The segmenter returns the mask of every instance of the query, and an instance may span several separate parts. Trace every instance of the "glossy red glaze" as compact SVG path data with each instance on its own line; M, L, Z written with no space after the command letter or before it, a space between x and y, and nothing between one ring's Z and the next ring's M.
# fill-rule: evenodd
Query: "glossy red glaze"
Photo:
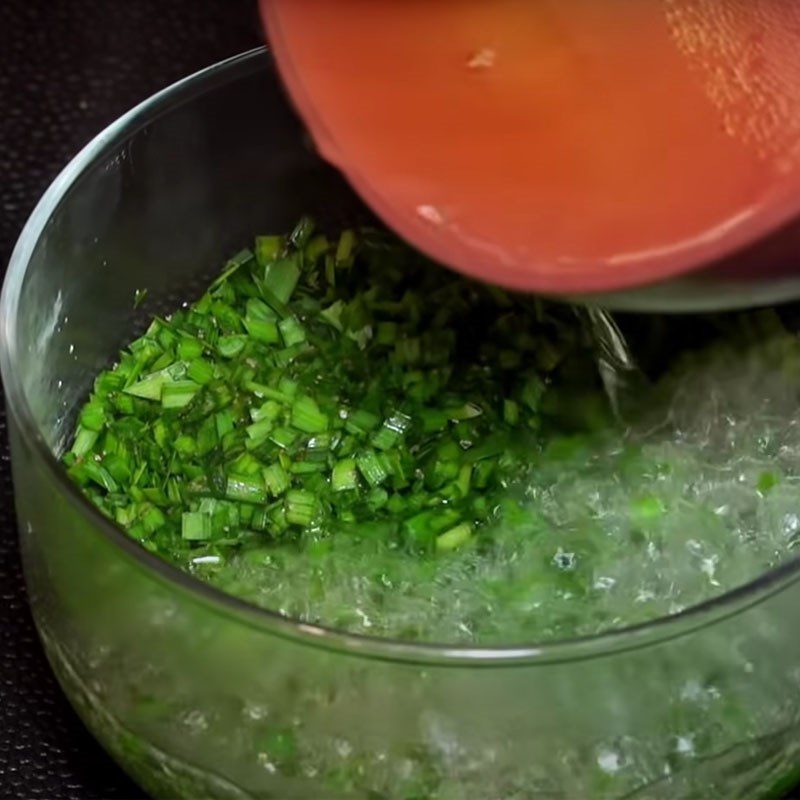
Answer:
M800 211L800 4L770 0L460 0L260 0L281 72L323 155L339 167L376 212L401 235L437 259L473 276L512 287L547 292L583 292L621 289L681 273L726 256L779 227Z

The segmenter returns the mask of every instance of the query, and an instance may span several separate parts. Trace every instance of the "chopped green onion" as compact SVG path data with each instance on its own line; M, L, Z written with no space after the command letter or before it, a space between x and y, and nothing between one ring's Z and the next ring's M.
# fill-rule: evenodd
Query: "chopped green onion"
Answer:
M356 237L354 231L348 229L342 232L339 239L336 251L335 260L338 265L349 265L354 249L356 242Z
M273 428L274 427L273 420L265 418L246 427L247 434L250 439L260 441L266 438Z
M265 468L263 474L264 480L268 491L274 498L281 495L290 487L290 478L279 463L275 463Z
M274 344L279 342L279 335L278 326L275 321L268 320L245 318L244 323L247 330L251 338L257 341L267 344Z
M187 370L187 377L196 383L202 385L209 383L214 377L214 365L210 362L202 358L198 357L189 362Z
M344 329L341 318L346 306L343 301L338 300L330 306L320 312L320 318L341 333Z
M306 334L304 329L296 317L287 317L278 323L279 330L284 342L285 346L290 347L296 344L303 343L306 339Z
M308 243L314 230L315 226L314 222L311 218L306 216L300 219L296 226L290 235L290 241L298 250L302 250Z
M222 357L227 358L233 358L239 354L244 348L247 341L246 337L242 335L226 335L219 337L216 344L217 350Z
M358 474L355 459L351 458L347 458L339 461L334 465L331 476L331 487L334 492L339 492L351 490L358 488Z
M294 291L300 276L300 271L294 258L285 258L268 264L265 270L262 288L268 292L268 302L273 296L281 305L288 303Z
M383 450L387 450L395 446L405 434L408 430L411 424L411 418L405 414L400 412L396 412L385 420L380 430L372 437L372 444L377 448Z
M172 368L164 368L148 375L144 378L130 386L126 387L123 391L127 394L149 400L157 401L161 399L163 387L169 383L179 379L185 372L185 366L182 370L178 367L183 366L179 363Z
M515 401L509 398L505 398L503 405L503 414L505 422L513 426L518 424L519 420L519 406Z
M289 428L283 427L276 428L270 433L269 438L274 444L283 449L288 449L293 445L297 438L297 433Z
M264 267L269 263L278 258L285 248L285 242L283 236L257 236L255 242L255 253L256 259L260 267Z
M364 435L375 429L381 421L378 416L368 411L359 409L348 415L345 424L346 430L351 433Z
M87 404L82 410L79 417L79 425L83 428L97 432L101 431L105 424L106 418L105 411L102 403L96 401Z
M510 487L525 476L530 453L560 453L549 423L561 413L557 383L563 372L582 370L580 335L560 322L559 312L494 289L461 282L415 258L376 231L343 231L335 240L314 232L312 220L302 219L290 236L258 236L253 249L238 252L195 304L158 319L120 355L117 366L97 377L78 422L72 447L63 459L70 475L106 514L152 551L186 564L211 552L232 559L269 551L267 541L294 530L292 546L303 547L311 560L327 550L339 535L384 536L392 546L401 541L413 550L445 553L464 546L482 525L482 544L495 520L516 521L514 508L502 502ZM635 522L647 517L649 500L630 505ZM755 486L763 494L775 484L765 476Z
M97 431L79 427L76 434L71 450L72 454L79 458L84 456L92 450L99 436Z
M211 519L208 515L198 512L184 512L181 516L181 534L183 539L190 541L204 541L210 539L212 535L212 528Z
M265 503L267 499L265 484L263 478L256 476L232 475L227 478L225 495L228 499L233 500L252 503Z
M194 398L200 388L198 384L189 380L181 380L165 384L162 389L161 396L161 401L163 408L182 408L188 405Z
M357 464L359 470L367 482L373 487L378 486L390 476L381 458L373 451L367 451L356 458Z
M317 511L317 504L315 496L310 492L302 490L291 490L286 493L284 506L285 510L286 520L290 525L307 526L313 521Z
M447 552L452 551L464 545L472 537L472 526L468 523L462 523L437 536L436 541L436 550L439 552Z
M292 426L303 432L312 434L327 431L329 424L329 419L319 408L314 400L308 396L302 396L293 402L291 413L291 420Z

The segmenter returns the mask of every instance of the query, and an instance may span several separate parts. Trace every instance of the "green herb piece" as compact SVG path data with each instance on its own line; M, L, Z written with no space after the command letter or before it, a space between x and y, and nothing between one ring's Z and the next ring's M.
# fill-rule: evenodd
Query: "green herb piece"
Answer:
M285 510L286 521L291 525L306 526L310 525L313 521L317 511L317 503L314 494L308 491L299 490L291 490L286 493L284 506Z
M255 242L255 256L258 263L262 268L279 257L285 248L285 241L283 237L274 235L270 236L257 236Z
M389 477L389 473L380 457L374 451L367 451L357 457L356 462L359 470L370 486L374 487L380 485Z
M227 358L235 358L244 348L247 341L247 337L240 335L225 335L219 337L216 344L217 350L222 357Z
M164 385L161 392L161 402L164 409L176 409L185 407L193 400L200 388L198 384L190 380L180 380L171 382Z
M277 324L285 346L289 347L306 341L306 334L304 329L300 322L294 317L286 317Z
M339 461L334 465L331 476L331 487L334 492L339 492L351 490L358 488L358 473L355 459L351 458L347 458Z
M294 401L292 406L291 417L292 426L306 433L320 433L326 431L329 425L329 419L319 408L316 402L309 396L303 396Z
M274 497L282 495L289 487L291 482L289 477L283 468L279 463L275 463L264 469L263 476L268 491Z
M285 258L271 263L266 267L261 288L267 292L267 302L274 297L282 306L288 303L299 280L300 270L294 258ZM280 313L280 309L275 310Z
M267 500L266 490L264 480L258 476L236 475L230 475L227 480L225 492L225 496L231 500L253 503L265 503Z
M411 417L400 412L396 412L385 420L381 428L372 439L372 445L381 450L387 450L397 445L398 443L408 430L411 424Z
M437 536L436 541L436 550L439 552L449 552L457 549L464 545L472 536L472 526L467 523L462 523Z
M353 253L356 243L356 236L354 231L350 230L345 230L340 235L335 256L336 263L339 265L349 265L352 259Z
M212 534L212 522L209 516L203 513L197 512L183 512L181 516L181 535L183 539L190 541L205 541L211 538Z

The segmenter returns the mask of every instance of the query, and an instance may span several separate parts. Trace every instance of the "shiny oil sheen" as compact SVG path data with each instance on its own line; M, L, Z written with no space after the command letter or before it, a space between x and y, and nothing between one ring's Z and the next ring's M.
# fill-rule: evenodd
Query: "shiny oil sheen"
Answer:
M423 2L419 0L261 0L263 14L284 78L323 155L339 167L368 202L398 232L438 260L477 277L520 289L572 294L617 290L674 276L728 256L793 219L800 205L800 5L782 0L519 0ZM760 259L749 260L743 272L758 274Z

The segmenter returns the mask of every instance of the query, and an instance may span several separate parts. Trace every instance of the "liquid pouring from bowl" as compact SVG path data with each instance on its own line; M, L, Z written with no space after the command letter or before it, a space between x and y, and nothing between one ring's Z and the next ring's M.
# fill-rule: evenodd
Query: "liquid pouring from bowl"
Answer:
M695 310L761 304L800 295L800 7L782 0L576 0L566 5L555 0L479 2L475 0L343 0L261 0L262 11L283 78L321 153L337 166L384 221L424 252L465 274L515 289L594 300L616 308Z

